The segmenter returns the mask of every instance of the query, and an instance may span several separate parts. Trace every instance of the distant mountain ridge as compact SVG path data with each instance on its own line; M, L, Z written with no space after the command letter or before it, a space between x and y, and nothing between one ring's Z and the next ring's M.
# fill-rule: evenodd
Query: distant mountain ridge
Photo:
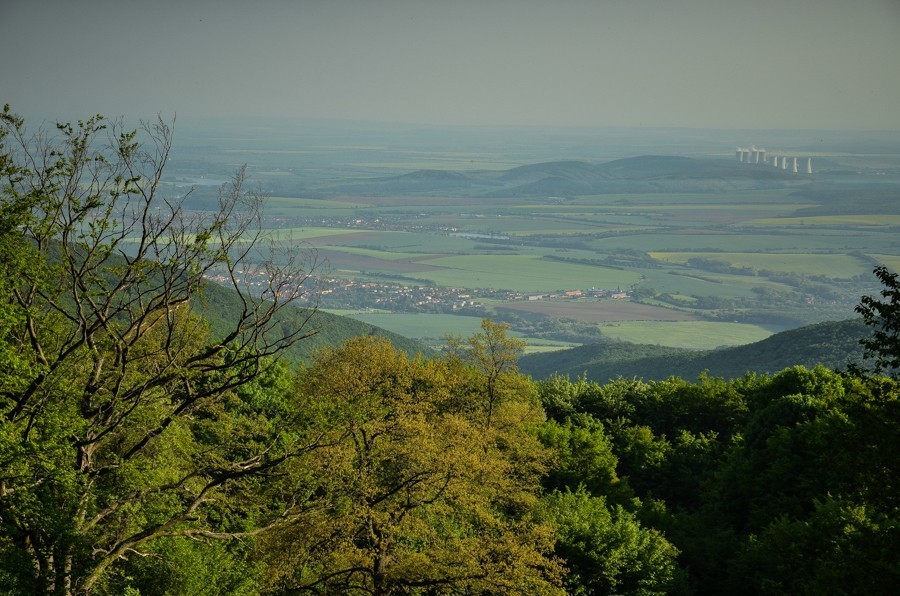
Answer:
M861 318L843 321L821 323L778 333L758 342L724 349L700 351L651 345L620 343L589 344L575 348L547 353L527 355L521 358L519 364L521 371L535 378L544 378L556 372L574 378L585 374L588 379L602 383L620 377L659 380L674 376L692 380L705 371L711 376L729 379L741 377L750 372L761 373L774 373L795 365L813 367L819 364L835 369L846 369L850 363L861 364L863 351L858 339L868 335L868 330Z
M558 161L529 164L502 171L475 170L466 172L426 169L395 176L368 179L324 187L322 191L379 195L434 194L449 192L462 193L468 196L495 197L539 196L544 195L624 194L666 192L707 192L761 188L776 188L809 182L804 176L776 169L737 163L729 160L703 159L675 156L645 155L596 164L583 161Z

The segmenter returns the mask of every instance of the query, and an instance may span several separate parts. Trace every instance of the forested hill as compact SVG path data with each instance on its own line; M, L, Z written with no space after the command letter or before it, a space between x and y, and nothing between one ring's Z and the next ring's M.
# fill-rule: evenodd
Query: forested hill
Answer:
M450 172L439 170L419 170L402 175L328 184L315 189L319 192L381 195L426 195L443 196L450 192L463 196L482 197L533 197L620 193L705 192L742 189L779 188L809 183L805 176L768 167L754 167L729 160L648 155L615 160L599 164L580 161L561 161L530 164L503 171L484 171Z
M382 337L388 339L394 347L412 357L420 353L429 357L434 355L433 350L413 340L357 320L320 311L312 313L308 310L297 308L290 308L279 311L280 329L287 335L303 325L303 333L315 333L310 337L298 342L284 352L283 357L293 362L309 362L316 351L326 347L336 348L351 338L366 336ZM231 289L212 283L205 283L201 295L192 301L192 307L207 321L214 336L221 337L233 322L239 318L241 306L240 297Z
M548 353L524 356L519 363L521 371L537 379L557 373L575 378L585 374L590 381L605 382L610 379L635 377L647 380L661 380L673 376L693 380L705 371L711 376L729 379L743 376L748 372L773 373L795 365L813 367L819 364L835 369L845 369L849 363L862 362L862 350L858 340L868 333L861 319L821 323L775 334L764 340L750 344L717 350L699 351L658 346L621 343L589 344L575 348Z

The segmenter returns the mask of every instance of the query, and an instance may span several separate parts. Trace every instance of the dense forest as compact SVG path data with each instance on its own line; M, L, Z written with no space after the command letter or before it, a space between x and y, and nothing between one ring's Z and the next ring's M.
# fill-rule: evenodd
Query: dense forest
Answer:
M536 381L516 369L523 342L508 335L506 325L485 320L479 333L453 339L446 354L412 356L383 337L363 335L320 350L303 366L283 357L317 332L302 309L315 263L290 247L267 245L258 228L263 199L245 186L241 170L222 191L217 212L191 213L156 191L171 144L171 129L162 121L146 124L140 136L100 117L29 136L22 120L5 108L0 119L0 180L0 590L5 593L108 594L620 594L891 593L900 582L900 490L900 390L894 377L898 363L898 278L882 268L883 295L863 298L858 311L876 332L864 346L872 370L791 367L775 374L723 379L594 382L555 375ZM211 317L205 273L224 270L230 307ZM249 269L263 284L246 286Z
M775 373L792 366L801 365L810 368L821 365L837 370L863 365L863 347L859 342L870 333L862 318L842 321L819 323L777 333L763 340L749 344L712 350L698 350L622 342L588 343L578 347L551 352L526 355L520 361L520 370L534 377L543 378L555 373L599 381L636 377L646 380L664 380L672 376L693 379L703 374L730 379L742 377L749 372L760 374Z

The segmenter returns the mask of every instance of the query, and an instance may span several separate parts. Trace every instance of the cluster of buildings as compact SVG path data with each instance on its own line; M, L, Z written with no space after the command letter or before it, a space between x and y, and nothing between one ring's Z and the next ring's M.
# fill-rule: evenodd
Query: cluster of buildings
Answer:
M772 154L770 160L768 151L764 148L756 148L754 144L748 148L736 147L736 158L740 163L751 164L763 164L786 170L790 169L793 173L799 173L803 157L802 159L795 156L789 157L783 154L779 156ZM811 158L807 157L804 171L808 174L812 174L812 167Z
M413 286L406 284L333 278L321 279L320 305L327 308L378 308L395 311L417 311L450 313L484 308L474 300L477 291L460 288L445 288L425 286Z
M342 309L375 308L398 312L425 312L455 314L478 314L485 309L478 299L489 299L503 301L571 300L584 299L628 299L630 294L621 290L609 290L592 288L588 290L562 290L545 293L528 293L506 290L433 287L383 281L372 281L330 277L315 279L317 289L305 297L313 300L317 295L319 305L325 308ZM252 293L263 295L270 291L267 274L263 271L249 270L240 274L236 281ZM231 285L231 278L222 272L210 272L204 277L208 280L225 285Z
M322 279L321 304L326 307L339 308L358 308L369 307L400 311L421 311L450 313L469 312L485 308L477 299L489 298L493 300L516 301L596 299L628 299L630 294L621 290L608 290L592 288L588 290L563 290L547 293L527 293L515 291L487 289L449 288L425 286L415 286L386 282L377 282L346 279Z
M610 290L598 289L593 288L589 290L573 290L542 294L536 294L522 295L521 299L525 299L529 301L546 300L567 300L583 298L606 299L620 300L629 298L629 294L618 289L614 291Z

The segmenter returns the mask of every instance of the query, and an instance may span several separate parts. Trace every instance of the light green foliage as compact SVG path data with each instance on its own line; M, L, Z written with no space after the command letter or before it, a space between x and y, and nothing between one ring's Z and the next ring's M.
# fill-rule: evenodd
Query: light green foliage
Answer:
M487 426L481 407L469 408L459 400L473 398L472 383L481 384L454 360L411 360L385 342L370 338L357 338L338 350L326 351L303 376L299 397L304 406L319 414L319 429L329 429L316 456L327 463L316 491L294 523L268 535L259 546L268 570L266 581L274 589L357 594L428 593L432 591L555 594L559 567L549 554L552 544L551 526L534 523L527 515L535 506L540 474L545 471L547 454L525 428L541 418L533 405L511 394L495 408L492 426Z
M495 412L503 402L526 394L531 397L531 385L518 375L517 361L523 350L525 341L508 335L509 324L495 322L489 319L483 319L481 326L482 332L473 335L464 340L457 337L447 337L451 358L458 359L464 364L471 367L476 374L474 379L478 385L475 397L481 404L487 428L491 426Z
M159 185L171 145L171 128L160 120L132 132L98 115L76 125L58 124L54 133L27 133L23 121L5 108L0 118L0 284L0 371L0 575L5 587L22 592L86 593L104 590L131 556L148 556L163 537L222 538L251 534L285 515L286 503L248 499L241 491L291 457L299 447L260 419L242 415L233 390L258 379L267 361L303 337L302 329L274 333L278 312L298 298L304 275L297 259L261 268L270 301L246 292L236 280L257 237L261 196L243 190L243 170L221 192L218 212L188 215L178 199L159 197ZM213 266L230 272L243 307L223 336L213 339L190 307Z
M260 587L256 579L259 570L251 567L245 562L245 549L240 543L219 541L203 542L181 538L168 537L155 540L147 545L147 556L131 558L121 571L109 578L105 591L112 594L126 593L129 589L143 596L172 596L186 594L201 596L218 596L224 594L239 596L250 596L259 593Z

